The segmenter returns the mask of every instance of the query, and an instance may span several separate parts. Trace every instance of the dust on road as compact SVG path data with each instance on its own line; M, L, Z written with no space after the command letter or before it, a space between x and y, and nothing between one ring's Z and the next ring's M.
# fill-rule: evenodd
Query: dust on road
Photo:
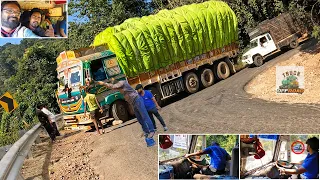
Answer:
M100 136L95 133L97 132L86 132L82 131L76 132L71 135L60 140L52 145L51 162L49 169L50 179L134 179L139 179L144 180L157 179L157 146L147 147L145 142L141 135L142 132L141 127L137 122L133 124L117 129L109 133L104 134Z

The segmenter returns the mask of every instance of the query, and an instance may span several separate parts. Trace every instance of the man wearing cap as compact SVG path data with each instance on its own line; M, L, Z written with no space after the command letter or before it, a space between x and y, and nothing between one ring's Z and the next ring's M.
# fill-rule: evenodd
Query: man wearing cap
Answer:
M306 142L307 146L307 150L308 154L304 161L296 163L292 163L290 164L301 165L301 167L297 169L288 169L281 167L278 166L278 163L276 163L276 165L278 168L281 174L297 174L299 179L318 179L319 169L319 139L315 137L311 137L313 138L309 138Z
M161 108L158 104L155 98L150 91L146 90L144 90L142 85L140 84L138 84L135 89L136 89L142 99L143 99L144 103L145 106L147 110L151 120L154 126L155 132L157 129L156 124L153 115L155 115L160 122L164 129L164 131L167 131L168 129L163 119L159 113L158 110L162 109Z
M231 160L231 156L229 155L225 149L221 148L219 144L215 142L213 142L212 145L203 150L190 154L186 154L185 157L188 158L192 156L200 156L206 154L208 154L210 157L210 161L209 170L210 170L207 175L221 175L226 173L225 170L227 163L227 161Z
M21 8L18 2L16 1L2 1L1 6L1 37L16 37L20 38L29 37L40 37L36 35L35 35L31 30L26 27L22 26L20 22Z
M117 90L124 95L125 100L133 107L135 115L143 130L146 138L152 138L155 132L154 129L153 124L149 116L144 104L143 100L135 90L130 85L126 80L122 80L118 81L113 78L109 80L112 82L110 83L106 83L101 81L97 82L100 85L102 85L110 89L114 89Z

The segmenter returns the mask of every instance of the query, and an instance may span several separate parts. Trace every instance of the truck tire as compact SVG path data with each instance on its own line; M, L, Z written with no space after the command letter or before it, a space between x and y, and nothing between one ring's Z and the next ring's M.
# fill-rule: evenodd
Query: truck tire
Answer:
M159 90L155 87L151 86L152 87L148 87L147 90L150 90L153 95L155 98L159 106L163 105L162 104L161 96L162 98L162 96Z
M191 94L197 92L199 89L199 80L196 74L192 72L187 73L184 77L184 82L186 89L187 92Z
M227 79L230 75L230 69L227 63L223 61L220 61L216 67L216 73L217 77L221 80Z
M290 48L294 49L298 47L299 45L298 40L297 39L293 39L290 43L290 45L289 43Z
M200 74L200 77L202 86L206 88L214 84L214 75L212 70L210 69L205 68L207 69L203 69Z
M258 67L262 66L264 62L263 59L264 58L260 55L256 55L254 58L254 65Z
M112 115L115 120L119 120L126 121L129 119L129 115L127 110L127 106L126 102L119 100L118 100L114 102L112 106Z

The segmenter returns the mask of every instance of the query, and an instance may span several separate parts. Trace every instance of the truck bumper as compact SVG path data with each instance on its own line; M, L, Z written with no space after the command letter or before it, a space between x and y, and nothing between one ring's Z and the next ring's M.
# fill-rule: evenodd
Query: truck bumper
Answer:
M82 129L86 130L90 130L91 128L94 124L90 117L90 113L88 111L87 113L87 117L84 116L84 113L72 115L64 115L63 120L64 118L65 124L65 129L68 130L82 130ZM104 112L101 119L108 119L110 115L109 112L109 106L107 105L103 107L104 111Z
M253 61L251 57L250 59L245 59L241 61L248 64L253 64Z

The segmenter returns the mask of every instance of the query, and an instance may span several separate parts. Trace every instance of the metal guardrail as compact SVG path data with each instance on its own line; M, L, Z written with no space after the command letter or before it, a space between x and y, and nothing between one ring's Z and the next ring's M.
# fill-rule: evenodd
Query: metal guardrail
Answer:
M38 136L41 130L41 124L39 123L36 125L22 136L18 141L13 144L13 145L0 161L0 180L14 180L19 179L17 180L24 179L21 175L20 171L26 157L29 153L31 147ZM56 120L58 120L62 118L64 116L60 115L56 115Z

